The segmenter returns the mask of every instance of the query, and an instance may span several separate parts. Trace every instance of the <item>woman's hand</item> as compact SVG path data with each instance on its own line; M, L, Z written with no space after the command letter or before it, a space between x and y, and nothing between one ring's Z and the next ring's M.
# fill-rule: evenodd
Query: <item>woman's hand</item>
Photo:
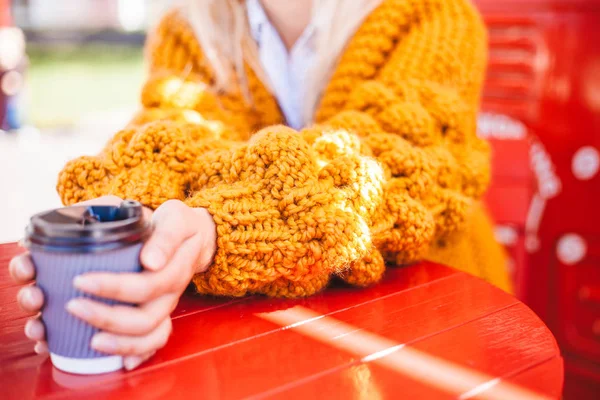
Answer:
M140 257L144 270L140 273L115 274L111 273L90 273L78 276L74 281L75 287L87 293L124 302L137 304L138 308L124 305L110 306L83 298L72 299L67 305L67 311L103 331L93 337L91 347L104 353L124 355L125 368L132 370L166 344L171 332L171 322L170 315L194 274L205 271L211 263L216 247L216 234L214 222L207 210L190 208L180 201L172 200L166 202L155 211L153 217L154 231L143 248ZM11 273L17 282L25 283L34 279L35 273L29 254L24 254L12 260L10 266ZM18 295L19 303L23 309L33 312L39 311L43 304L43 294L35 285L21 289ZM26 323L25 332L29 338L38 342L35 348L38 353L47 352L44 327L38 317ZM92 200L94 204L119 204L121 199L111 197Z

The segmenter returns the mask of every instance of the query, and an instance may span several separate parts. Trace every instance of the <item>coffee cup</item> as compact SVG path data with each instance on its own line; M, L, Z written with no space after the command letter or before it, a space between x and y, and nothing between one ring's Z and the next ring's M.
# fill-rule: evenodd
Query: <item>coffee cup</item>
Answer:
M36 284L43 292L45 302L41 312L46 331L46 336L52 364L59 370L77 374L97 374L115 371L123 368L122 356L104 354L90 347L91 338L100 330L70 314L65 308L70 299L83 297L110 305L122 304L114 300L101 298L84 293L74 288L73 279L78 275L92 272L133 273L142 271L139 257L142 246L151 231L151 224L144 217L142 204L134 201L123 201L119 206L85 205L66 207L40 213L32 217L26 230L25 243L30 252L36 271Z

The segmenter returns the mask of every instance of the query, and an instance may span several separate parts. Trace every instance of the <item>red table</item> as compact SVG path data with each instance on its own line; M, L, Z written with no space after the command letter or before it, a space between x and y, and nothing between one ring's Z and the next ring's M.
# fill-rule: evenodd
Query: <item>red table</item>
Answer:
M138 370L95 376L79 376L63 373L53 368L47 357L37 356L22 332L26 316L16 307L15 294L18 288L10 281L6 267L10 258L20 251L15 245L0 245L0 395L3 399L58 398L124 398L131 399L224 398L283 398L287 400L310 398L454 398L527 399L560 398L563 381L563 362L554 337L532 311L513 297L478 279L437 264L427 263L389 270L384 280L376 286L362 290L339 286L311 298L300 300L277 300L258 297L230 300L184 295L173 315L174 332L167 346Z

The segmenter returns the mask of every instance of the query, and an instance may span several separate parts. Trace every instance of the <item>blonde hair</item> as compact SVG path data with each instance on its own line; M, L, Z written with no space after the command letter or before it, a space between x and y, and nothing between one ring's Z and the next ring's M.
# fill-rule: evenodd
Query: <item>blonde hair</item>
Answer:
M255 42L251 37L244 0L185 0L185 13L214 73L216 90L229 91L236 79L240 84L249 101L244 66L245 61L272 92L270 83L260 63ZM312 122L313 115L321 94L345 45L364 19L383 0L313 0L311 23L315 26L317 34L315 63L311 66L303 108L304 121Z

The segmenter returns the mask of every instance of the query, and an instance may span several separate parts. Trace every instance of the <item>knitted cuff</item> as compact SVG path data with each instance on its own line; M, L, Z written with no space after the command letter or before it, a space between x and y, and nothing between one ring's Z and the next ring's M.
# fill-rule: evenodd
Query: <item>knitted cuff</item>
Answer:
M310 295L324 287L333 273L344 269L353 262L362 258L370 247L370 234L367 208L375 208L356 198L360 178L366 182L366 164L362 175L350 163L340 162L352 160L342 151L333 151L333 160L323 157L297 132L281 126L273 126L258 132L248 144L231 151L213 152L197 170L201 187L187 202L190 206L206 208L212 215L217 226L217 253L213 264L208 271L195 277L194 282L199 292L221 295L240 296L250 293L260 293L275 296L293 297ZM316 146L333 150L336 146L335 135L329 138L330 147L322 139ZM378 164L365 159L374 169ZM369 201L377 201L376 196Z

